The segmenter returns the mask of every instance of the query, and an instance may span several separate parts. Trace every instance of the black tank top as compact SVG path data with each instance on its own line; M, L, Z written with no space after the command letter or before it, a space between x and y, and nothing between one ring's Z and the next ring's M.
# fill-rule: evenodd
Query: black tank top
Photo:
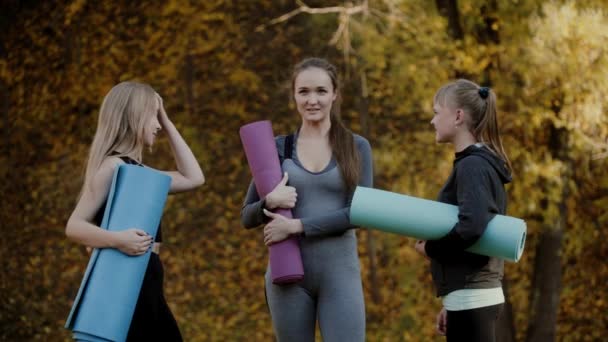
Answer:
M107 203L107 198L96 214L94 219L94 223L99 226L101 225ZM144 166L131 158L126 156L125 156L118 157L126 163L126 164L135 165L143 167ZM154 241L159 243L162 242L162 237L161 224L159 223L157 234ZM116 155L116 153L112 153L111 155Z

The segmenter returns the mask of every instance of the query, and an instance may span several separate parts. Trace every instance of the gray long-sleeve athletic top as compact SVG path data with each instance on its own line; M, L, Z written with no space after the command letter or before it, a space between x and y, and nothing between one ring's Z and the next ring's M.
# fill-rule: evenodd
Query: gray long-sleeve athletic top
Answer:
M292 210L294 218L300 219L304 228L303 236L310 237L328 235L338 235L354 227L349 220L350 205L353 194L347 192L334 156L325 169L317 173L310 172L303 167L297 156L297 135L295 135L292 150L292 159L283 160L285 136L279 136L274 139L282 161L282 170L289 173L289 185L295 187L298 194L296 205ZM243 225L247 228L256 227L269 221L262 211L266 201L259 198L254 183L251 181L241 212L241 218ZM360 175L358 185L369 187L373 186L373 165L370 145L366 139L358 135L354 134L355 145L360 154Z

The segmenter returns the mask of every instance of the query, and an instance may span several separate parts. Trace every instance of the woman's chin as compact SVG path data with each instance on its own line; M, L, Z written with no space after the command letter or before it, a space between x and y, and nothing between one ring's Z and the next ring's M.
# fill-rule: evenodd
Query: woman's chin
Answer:
M447 141L442 137L438 135L435 136L436 143L446 143Z
M321 113L317 113L313 114L307 114L303 116L303 119L309 122L314 123L318 123L324 121L326 117Z

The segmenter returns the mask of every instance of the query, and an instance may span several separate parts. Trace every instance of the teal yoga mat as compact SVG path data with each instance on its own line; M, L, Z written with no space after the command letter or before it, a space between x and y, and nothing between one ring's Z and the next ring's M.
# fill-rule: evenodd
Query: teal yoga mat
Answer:
M399 234L423 240L435 240L447 235L458 221L458 206L409 196L387 191L363 187L357 187L352 200L350 211L350 219L352 224L387 232ZM507 260L517 262L523 253L526 235L526 222L520 219L502 215L496 215L489 223L486 230L480 239L466 251L478 254L496 257Z
M125 341L148 263L151 251L139 256L129 256L116 249L106 248L93 251L79 290L68 318L65 327L72 330L74 339L81 341ZM156 235L172 179L161 172L145 167L122 164L115 170L101 227L113 231L118 231L130 228L139 228L154 236Z

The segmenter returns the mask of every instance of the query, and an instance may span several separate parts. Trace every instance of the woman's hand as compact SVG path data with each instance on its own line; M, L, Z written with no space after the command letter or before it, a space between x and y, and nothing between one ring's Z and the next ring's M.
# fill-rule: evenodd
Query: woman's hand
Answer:
M286 185L288 181L288 175L286 171L283 177L279 184L266 196L266 200L265 207L271 210L277 208L281 208L290 209L294 207L297 199L297 193L295 188L291 186Z
M144 231L140 229L135 228L131 228L126 230L116 232L117 238L116 248L125 254L135 256L144 254L151 246L153 242L153 238L149 234Z
M417 251L424 256L424 257L429 258L425 250L426 241L422 240L417 240L415 246L416 251Z
M436 328L437 332L441 335L445 335L447 332L447 312L445 308L442 308L442 309L439 313L436 318Z
M298 219L289 219L279 214L276 214L264 209L264 214L272 219L264 228L264 241L266 245L270 245L284 240L288 238L292 234L297 234L303 232L302 222Z
M164 105L162 97L157 93L156 94L157 98L159 102L159 106L158 117L159 122L163 128L166 128L166 126L170 121L166 112L164 108Z

